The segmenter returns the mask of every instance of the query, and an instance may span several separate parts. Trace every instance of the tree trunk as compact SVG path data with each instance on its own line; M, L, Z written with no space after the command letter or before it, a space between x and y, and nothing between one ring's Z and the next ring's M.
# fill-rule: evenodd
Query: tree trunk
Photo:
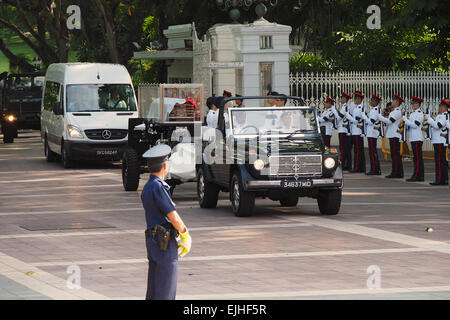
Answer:
M103 20L106 33L106 36L109 50L110 58L113 63L121 63L120 55L117 46L116 33L114 27L114 19L112 14L106 10L102 0L95 0L100 10Z
M55 27L55 40L57 44L58 50L59 56L58 54L59 62L67 62L68 58L67 36L65 30L66 30L65 26L61 27L61 24L64 23L61 12L62 7L61 0L57 0L57 4L56 5L54 21Z

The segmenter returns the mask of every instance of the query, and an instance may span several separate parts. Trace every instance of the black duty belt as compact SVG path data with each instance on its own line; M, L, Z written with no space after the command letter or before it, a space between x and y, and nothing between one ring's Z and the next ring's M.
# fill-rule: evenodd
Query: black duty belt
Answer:
M160 225L156 225L154 228L145 230L146 242L151 236L153 242L159 244L160 250L165 251L167 250L168 243L171 238L175 239L178 235L178 233L172 225L168 226L165 227ZM156 235L156 241L153 239Z

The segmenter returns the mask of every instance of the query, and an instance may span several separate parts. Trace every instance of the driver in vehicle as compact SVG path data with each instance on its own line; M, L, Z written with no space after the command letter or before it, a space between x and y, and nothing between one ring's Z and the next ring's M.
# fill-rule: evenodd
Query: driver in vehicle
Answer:
M280 119L280 125L281 126L277 127L283 131L290 131L294 129L292 126L292 120L293 120L291 112L285 111L281 114Z
M275 127L277 122L277 116L274 111L272 111L267 113L266 117L265 126L268 127ZM269 98L267 101L271 107L282 107L286 106L287 98L280 99L280 98L274 99L276 98ZM283 94L279 94L277 91L273 91L268 93L268 96L281 96L285 97L287 96Z
M108 107L108 109L114 109L127 110L127 106L126 102L122 99L119 92L117 91L113 91L111 94L112 98L113 99L109 100L107 105Z
M15 79L14 84L14 88L23 88L24 86L21 80L22 79L18 77L16 78Z

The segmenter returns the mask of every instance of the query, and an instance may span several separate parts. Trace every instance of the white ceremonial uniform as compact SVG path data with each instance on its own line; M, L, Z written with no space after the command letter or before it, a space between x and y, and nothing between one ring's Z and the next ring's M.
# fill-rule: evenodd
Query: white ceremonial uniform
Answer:
M422 130L424 118L424 114L423 113L419 108L412 113L411 114L409 119L406 118L406 115L403 119L405 123L406 126L408 126L409 134L409 141L411 142L424 141Z
M333 134L334 124L333 126L334 118L334 114L332 110L331 109L333 108L330 108L323 111L322 116L319 116L319 123L326 128L325 135L332 136Z
M218 120L219 110L212 110L210 109L207 115L206 120L207 126L213 128L217 128Z
M375 128L376 125L379 120L379 107L377 106L371 109L368 116L367 116L363 111L362 116L365 121L367 126L366 137L369 138L377 138L381 135L380 134L379 130Z
M346 118L345 114L348 112L348 107L346 103L345 103L341 106L341 110L339 111L337 111L334 104L332 108L331 108L334 115L337 120L337 123L338 133L342 133L349 134L349 132L346 126L344 126L344 122L347 121Z
M402 138L401 134L396 131L398 131L402 116L401 111L399 107L397 107L389 114L388 118L386 118L381 115L379 115L379 120L387 124L386 138L390 139L391 138L396 138L400 139Z
M447 126L447 112L443 112L445 113L439 114L437 115L435 120L431 117L427 116L427 120L432 129L431 131L432 137L432 144L444 144L446 147L446 139L440 135L440 134L446 132L441 129L445 129Z
M350 129L352 135L362 135L362 131L358 126L361 122L363 120L362 111L362 104L361 104L354 107L353 111L349 111L346 115L347 119L351 122Z

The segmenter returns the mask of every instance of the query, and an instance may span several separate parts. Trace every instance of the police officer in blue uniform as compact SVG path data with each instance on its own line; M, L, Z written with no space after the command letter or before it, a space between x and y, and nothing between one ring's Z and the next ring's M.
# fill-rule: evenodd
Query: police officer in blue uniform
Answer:
M169 192L170 186L163 181L168 172L168 161L171 149L168 145L161 144L149 149L143 156L147 160L150 173L150 177L141 194L141 198L145 212L147 227L145 234L146 238L147 257L149 262L148 273L148 283L146 296L146 300L174 300L176 295L178 267L178 255L183 256L190 251L191 243L191 239L188 231L183 221L178 214Z

